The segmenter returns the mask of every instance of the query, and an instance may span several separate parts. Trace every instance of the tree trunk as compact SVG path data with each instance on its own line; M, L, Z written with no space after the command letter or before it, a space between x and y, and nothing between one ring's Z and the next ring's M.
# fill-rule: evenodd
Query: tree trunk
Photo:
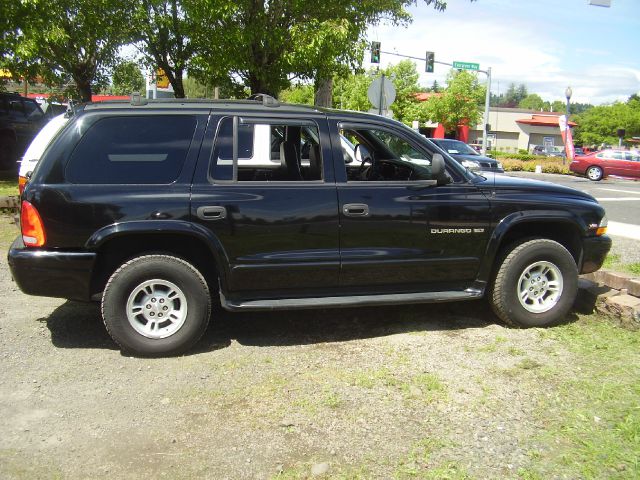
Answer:
M87 79L83 78L74 78L75 83L81 98L81 102L91 102L92 98L92 92L91 81Z
M185 98L184 88L183 81L183 72L181 68L180 70L176 70L174 78L171 83L174 90L174 94L175 98Z
M278 92L274 92L272 88L268 85L266 81L262 78L257 77L254 73L250 73L248 78L251 95L260 94L265 94L273 96L275 98L277 98Z
M317 78L315 84L315 95L314 102L315 106L331 108L332 104L333 78Z

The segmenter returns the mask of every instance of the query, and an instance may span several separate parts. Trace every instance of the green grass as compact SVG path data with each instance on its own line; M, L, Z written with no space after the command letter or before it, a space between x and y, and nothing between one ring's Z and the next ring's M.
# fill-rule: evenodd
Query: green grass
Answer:
M19 233L18 227L14 223L13 215L7 214L0 214L0 251L6 252L11 244Z
M630 274L640 276L640 263L625 263L621 258L619 254L608 254L603 264L603 268L613 270Z
M531 460L531 465L522 473L521 478L580 478L591 479L602 478L623 479L640 477L640 333L625 330L596 316L582 317L578 322L542 331L542 337L554 340L574 354L574 361L565 366L565 370L546 380L555 382L555 394L540 405L539 417L547 424L544 432L538 442L548 447L540 456Z
M11 180L0 180L0 196L18 196L18 192L17 179Z

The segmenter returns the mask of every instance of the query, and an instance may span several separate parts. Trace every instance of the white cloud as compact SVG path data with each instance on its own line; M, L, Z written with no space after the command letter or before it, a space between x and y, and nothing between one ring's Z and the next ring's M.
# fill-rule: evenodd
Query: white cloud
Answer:
M564 100L564 89L570 84L574 93L572 100L576 102L598 104L627 99L630 94L640 91L640 69L604 63L602 57L606 51L588 46L575 48L568 36L558 30L558 24L541 25L538 20L506 17L496 18L479 15L460 22L460 6L443 14L422 11L407 28L379 26L369 30L369 39L381 41L383 51L390 51L423 58L426 50L435 51L435 60L444 62L463 61L479 63L481 69L492 68L492 90L493 94L505 92L510 83L526 84L530 93L537 93L547 100ZM436 80L443 85L450 67L436 64L434 74L421 73L420 83L428 87ZM396 63L402 59L382 53L382 65ZM600 65L581 63L582 58L592 59L597 52ZM418 71L424 72L424 62L417 62ZM487 76L480 74L481 83Z

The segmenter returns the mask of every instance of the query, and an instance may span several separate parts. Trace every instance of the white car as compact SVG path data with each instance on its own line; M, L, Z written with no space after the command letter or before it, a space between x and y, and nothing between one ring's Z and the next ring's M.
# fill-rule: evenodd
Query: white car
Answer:
M19 189L21 194L31 173L32 173L41 157L49 144L67 123L69 119L63 113L51 119L39 132L35 137L27 149L20 163L19 174Z

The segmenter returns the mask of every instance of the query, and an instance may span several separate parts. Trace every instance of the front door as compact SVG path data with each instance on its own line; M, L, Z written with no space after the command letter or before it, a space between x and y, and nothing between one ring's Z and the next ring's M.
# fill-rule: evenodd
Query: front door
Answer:
M381 124L358 124L337 118L330 121L335 143L348 150L349 145L355 145L355 156L334 154L339 203L340 215L341 269L340 282L343 287L366 290L374 286L381 291L416 291L456 289L469 284L476 278L489 235L489 201L459 170L452 171L452 184L438 185L431 177L430 166L432 153L420 137L397 127Z

